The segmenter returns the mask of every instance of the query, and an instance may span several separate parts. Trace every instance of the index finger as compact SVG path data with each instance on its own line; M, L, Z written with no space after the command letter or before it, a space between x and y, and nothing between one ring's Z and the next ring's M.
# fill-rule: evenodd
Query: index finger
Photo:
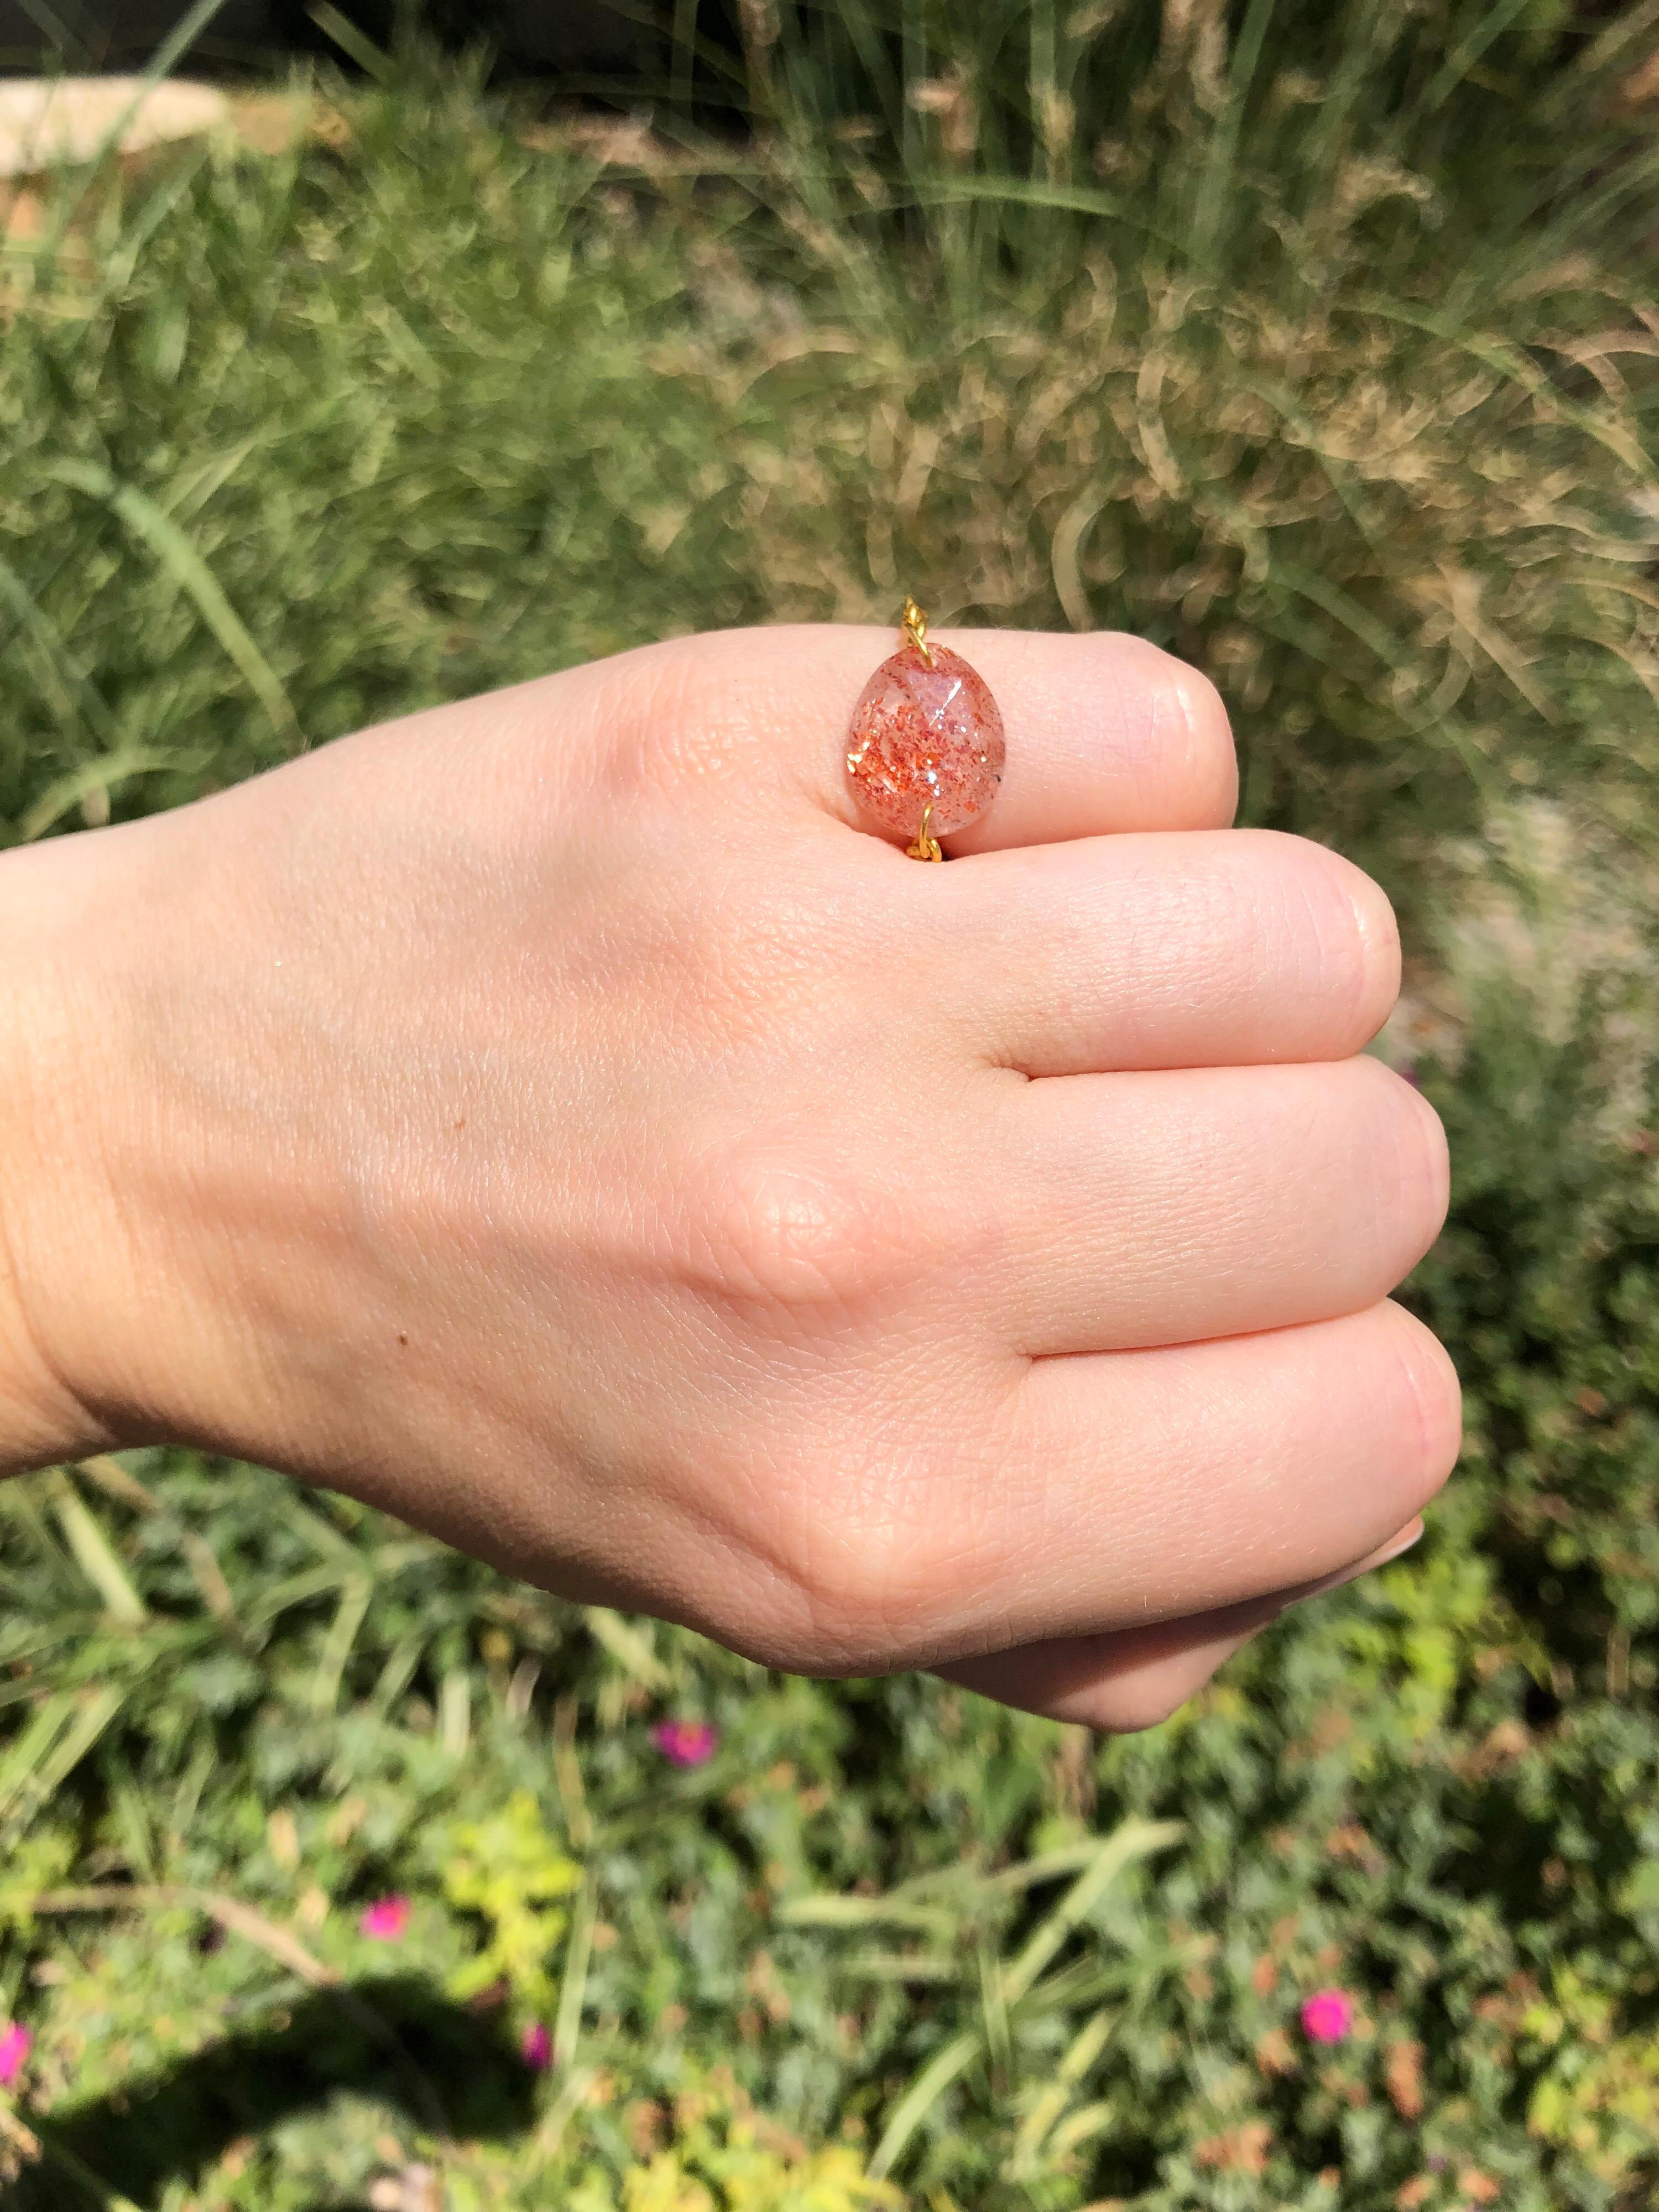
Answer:
M1213 685L1198 672L1146 641L1121 633L1076 635L947 629L928 637L959 653L985 678L1002 715L1008 747L1003 783L981 820L945 842L952 854L1048 842L1121 830L1211 830L1230 825L1237 802L1237 771L1227 713ZM902 643L897 627L793 625L745 632L742 653L733 653L730 635L687 638L648 651L674 656L673 675L698 689L703 710L763 748L819 806L852 827L870 830L846 775L846 740L854 706L868 678Z

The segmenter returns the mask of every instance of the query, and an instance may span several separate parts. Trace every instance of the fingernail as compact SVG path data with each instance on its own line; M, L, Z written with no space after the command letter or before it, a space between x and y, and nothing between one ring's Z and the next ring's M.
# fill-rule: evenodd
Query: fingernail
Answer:
M1381 1567L1397 1559L1415 1547L1422 1539L1426 1527L1420 1516L1410 1528L1400 1535L1390 1547L1367 1564L1368 1568Z
M1390 1545L1340 1571L1306 1585L1293 1602L1299 1602L1343 1586L1395 1560L1420 1541L1425 1527L1420 1517L1406 1531L1401 1533Z

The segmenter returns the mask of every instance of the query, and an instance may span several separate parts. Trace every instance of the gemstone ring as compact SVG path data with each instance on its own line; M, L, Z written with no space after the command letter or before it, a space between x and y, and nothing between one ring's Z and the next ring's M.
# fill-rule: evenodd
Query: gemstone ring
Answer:
M902 623L905 643L870 677L854 708L848 738L847 771L861 806L885 831L910 839L905 851L913 859L938 862L944 858L939 840L967 827L985 811L1001 779L1006 757L1005 727L994 699L979 672L951 649L927 641L926 616L907 594Z

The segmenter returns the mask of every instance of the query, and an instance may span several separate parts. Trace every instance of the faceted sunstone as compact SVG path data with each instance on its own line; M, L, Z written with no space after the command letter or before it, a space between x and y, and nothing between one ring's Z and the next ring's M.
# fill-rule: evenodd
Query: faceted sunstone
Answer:
M993 797L1002 775L1006 749L1001 715L984 680L962 656L934 642L923 650L908 642L876 669L854 708L848 735L847 761L848 775L862 806L884 829L909 840L920 836L929 805L927 835L945 837L975 821Z

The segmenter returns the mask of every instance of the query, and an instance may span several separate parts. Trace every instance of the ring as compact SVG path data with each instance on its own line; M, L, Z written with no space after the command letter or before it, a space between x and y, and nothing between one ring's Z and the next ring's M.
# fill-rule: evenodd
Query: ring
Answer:
M907 856L935 863L944 859L939 839L969 826L988 807L1001 779L1006 757L1005 727L994 699L979 672L951 648L928 642L927 617L908 594L901 623L905 641L869 678L854 708L848 738L847 772L860 805L884 830L908 840Z

